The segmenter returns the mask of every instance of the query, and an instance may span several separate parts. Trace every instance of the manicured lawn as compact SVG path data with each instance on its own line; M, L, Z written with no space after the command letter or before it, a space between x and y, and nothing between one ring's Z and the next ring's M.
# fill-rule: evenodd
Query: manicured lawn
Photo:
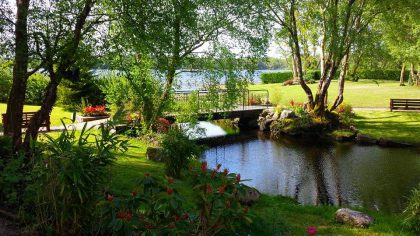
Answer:
M72 113L67 111L62 108L58 107L54 107L54 108L51 114L51 126L58 126L62 125L61 120L63 118L70 118L72 117ZM24 111L27 112L35 111L39 110L40 106L25 105L24 107ZM3 113L5 113L7 108L7 105L3 103L0 103L0 114ZM0 130L2 126L2 121L0 118ZM69 123L68 119L65 123Z
M416 98L420 99L420 87L406 86L399 86L399 83L394 81L378 81L378 83L369 80L361 80L357 82L346 81L344 95L344 102L350 104L354 107L379 108L389 108L389 98ZM287 105L291 99L300 102L306 102L306 95L299 85L287 86L282 86L282 84L263 84L261 85L250 85L248 89L268 89L270 93L270 99L273 103L281 105ZM329 90L329 101L333 102L337 94L337 81L332 81ZM317 83L309 85L314 93L316 92Z
M418 144L420 145L420 112L400 112L378 111L357 111L356 113L357 115L355 120L357 128L364 134L377 138L382 138Z

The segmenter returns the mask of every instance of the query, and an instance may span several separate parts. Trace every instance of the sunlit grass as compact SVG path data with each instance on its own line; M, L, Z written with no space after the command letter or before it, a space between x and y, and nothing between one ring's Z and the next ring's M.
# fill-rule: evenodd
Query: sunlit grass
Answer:
M390 98L416 98L420 99L420 87L412 86L399 86L399 83L395 81L380 81L374 82L370 80L361 80L357 82L346 81L344 93L344 102L350 104L354 107L367 108L388 108L389 106ZM288 104L291 99L293 99L298 102L306 102L306 95L299 85L288 86L284 86L281 84L263 84L261 85L250 85L248 89L267 89L270 93L270 99L274 104L284 105ZM337 81L332 81L328 92L329 100L331 104L337 95ZM316 92L317 84L308 85L314 93Z

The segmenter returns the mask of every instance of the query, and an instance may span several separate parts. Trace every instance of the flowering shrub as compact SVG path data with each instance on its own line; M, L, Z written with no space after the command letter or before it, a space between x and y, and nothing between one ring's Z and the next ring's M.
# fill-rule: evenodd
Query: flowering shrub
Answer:
M159 118L157 124L156 123L156 128L157 132L163 133L167 133L169 129L171 124L170 121L164 118Z
M352 125L355 114L354 114L352 106L349 104L347 104L343 103L338 106L336 110L337 113L342 124L349 126Z
M139 182L139 186L126 196L118 197L109 194L98 204L100 217L100 233L116 235L213 235L226 231L236 232L242 224L251 222L247 207L242 207L235 195L242 190L241 177L226 170L220 172L220 164L215 170L207 169L207 162L202 162L199 168L190 167L189 173L192 180L186 183L191 184L194 191L194 207L188 211L183 206L184 197L176 189L173 178L167 176L164 184L156 178L148 174Z
M106 108L106 106L104 105L99 105L95 106L87 106L81 110L84 116L103 116L107 115Z
M301 102L297 102L293 100L295 99L291 99L289 102L289 105L292 109L299 108L303 107L303 103Z

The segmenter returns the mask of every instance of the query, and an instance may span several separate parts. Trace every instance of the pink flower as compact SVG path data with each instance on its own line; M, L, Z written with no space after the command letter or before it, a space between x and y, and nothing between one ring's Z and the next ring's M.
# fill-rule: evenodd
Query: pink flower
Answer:
M308 235L315 235L317 231L316 231L315 227L311 226L310 226L307 231Z

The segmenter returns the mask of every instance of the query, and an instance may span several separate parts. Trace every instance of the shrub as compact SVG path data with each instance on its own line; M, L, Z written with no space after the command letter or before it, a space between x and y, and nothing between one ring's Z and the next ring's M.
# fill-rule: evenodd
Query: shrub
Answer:
M351 105L350 104L342 103L336 109L336 111L339 117L340 122L345 125L349 126L353 124L353 119L355 116L355 114Z
M304 76L304 80L307 81L318 81L320 79L321 75L321 74L320 70L307 70Z
M45 89L49 82L49 80L47 76L41 73L36 73L29 77L25 97L25 102L26 104L37 105L41 105L44 97Z
M156 178L147 174L133 191L125 196L119 197L108 194L105 199L98 204L100 223L100 233L105 235L109 234L116 235L215 235L219 233L225 233L231 235L238 232L252 221L249 217L248 208L241 205L237 198L237 193L243 193L244 189L240 175L230 173L226 170L219 172L221 164L215 170L207 169L207 162L202 162L199 168L191 167L189 173L190 181L186 182L194 192L192 206L188 211L183 204L184 198L177 190L173 178L167 176L165 185Z
M262 73L260 77L261 81L265 84L274 83L282 83L288 80L293 79L293 73L288 71L287 72L283 72L267 73Z
M181 171L188 168L189 161L198 157L200 153L200 146L196 145L194 141L189 139L185 133L179 129L173 128L175 129L170 129L163 139L161 145L163 149L163 155L165 164L165 168L167 175L172 176L177 178L180 177Z
M405 218L403 222L404 226L408 229L410 230L417 235L419 235L420 233L420 184L417 189L414 189L410 198L409 201L408 205L404 211Z
M32 172L33 182L27 189L26 196L27 196L26 205L29 208L27 212L34 212L35 215L30 218L35 219L40 231L44 233L77 235L89 232L89 222L93 221L92 214L98 198L101 194L108 176L109 176L107 167L112 164L115 158L114 151L126 151L127 147L127 141L120 139L118 135L110 133L110 127L103 125L98 130L99 134L92 134L89 130L83 129L77 137L75 131L64 130L56 140L47 135L47 142L41 148L35 160L35 165ZM89 141L92 138L93 142Z

